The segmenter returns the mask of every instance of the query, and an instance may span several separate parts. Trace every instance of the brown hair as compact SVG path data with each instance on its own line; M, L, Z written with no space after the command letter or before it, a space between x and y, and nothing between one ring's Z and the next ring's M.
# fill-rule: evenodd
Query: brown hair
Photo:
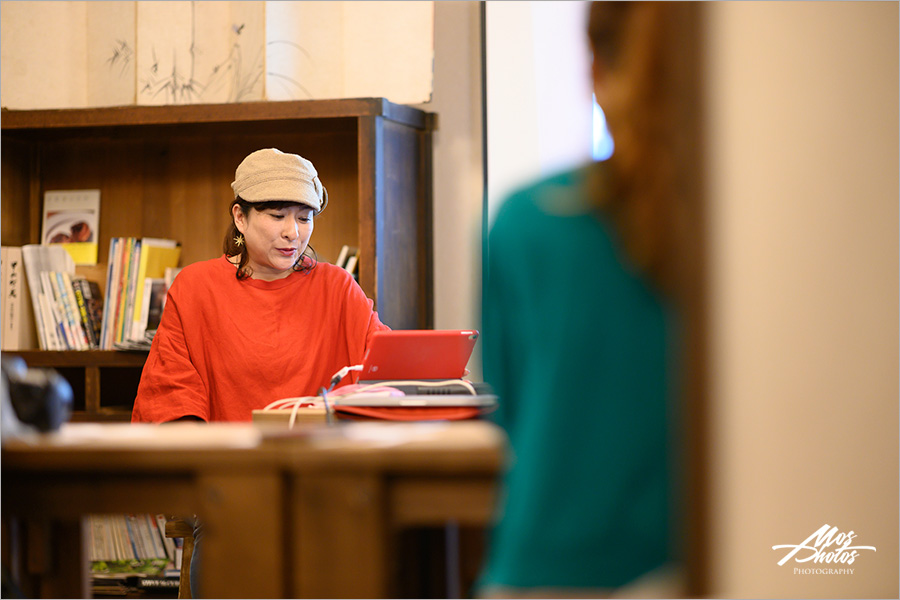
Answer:
M227 229L224 239L224 253L229 259L237 256L241 256L237 264L236 277L239 281L248 278L252 275L252 270L248 263L248 255L243 244L239 245L236 240L241 239L242 235L233 220ZM251 208L257 211L262 211L268 209L279 209L294 205L299 205L299 203L290 201L281 201L249 202L237 196L228 209L230 215L234 205L239 205L241 210L246 216ZM294 271L305 272L311 271L317 264L317 255L310 244L298 258L292 267Z
M604 182L599 166L591 178L592 196L598 207L611 218L628 259L662 291L670 291L674 283L677 256L673 254L678 224L675 155L679 116L672 95L682 88L670 85L674 74L672 44L668 22L672 8L669 2L616 2L591 3L588 32L594 56L594 77L608 75L616 86L608 91L616 97L609 107L603 106L615 146L613 154L608 163L608 182Z

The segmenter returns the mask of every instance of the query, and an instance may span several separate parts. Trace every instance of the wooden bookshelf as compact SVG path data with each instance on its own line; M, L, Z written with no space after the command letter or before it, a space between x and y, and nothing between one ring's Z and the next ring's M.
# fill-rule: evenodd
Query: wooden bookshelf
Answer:
M147 352L99 351L48 351L32 350L26 351L3 352L4 354L19 356L32 368L55 368L73 385L74 407L72 421L129 421L141 371L147 356Z
M169 237L182 243L182 265L221 256L223 237L230 218L228 208L233 198L230 186L236 166L248 153L267 146L299 154L313 161L329 194L329 205L317 220L311 243L321 261L335 261L343 244L360 247L358 270L360 285L374 302L382 320L395 329L432 327L431 137L436 125L436 115L378 98L201 105L49 110L0 110L3 245L15 246L39 242L44 191L68 189L101 189L98 266L77 270L105 287L105 271L111 237ZM126 352L27 352L18 352L30 366L57 367L83 395L76 418L94 420L119 419L129 414L134 392L129 377L139 376L146 354Z

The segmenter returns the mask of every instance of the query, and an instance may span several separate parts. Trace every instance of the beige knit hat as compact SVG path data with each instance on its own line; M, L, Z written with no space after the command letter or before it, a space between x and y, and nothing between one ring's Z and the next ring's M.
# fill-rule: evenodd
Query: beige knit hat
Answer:
M324 209L328 201L327 192L318 177L316 169L310 161L298 155L285 153L273 148L256 151L248 155L236 169L235 180L232 184L235 198L240 197L249 202L260 202L278 200L292 201L308 205L318 213Z

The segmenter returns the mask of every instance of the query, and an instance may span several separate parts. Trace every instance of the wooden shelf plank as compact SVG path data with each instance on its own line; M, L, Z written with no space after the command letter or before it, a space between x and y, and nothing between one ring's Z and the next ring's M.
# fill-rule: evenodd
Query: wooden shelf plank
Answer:
M85 398L85 409L87 413L96 413L100 412L101 385L100 368L96 366L85 367L85 384L84 388Z
M72 422L130 422L132 414L131 410L122 409L118 410L106 408L95 413L80 411L73 411L70 420Z
M4 355L13 355L22 357L29 367L52 367L56 368L69 367L142 367L147 358L148 352L104 350L72 351L54 351L28 350L3 352Z
M194 123L245 122L280 120L343 118L378 116L419 129L434 129L437 120L428 113L411 107L392 103L382 98L348 99L270 102L150 106L126 106L80 109L15 110L2 109L0 124L3 131L37 129L111 127L146 125L164 125Z

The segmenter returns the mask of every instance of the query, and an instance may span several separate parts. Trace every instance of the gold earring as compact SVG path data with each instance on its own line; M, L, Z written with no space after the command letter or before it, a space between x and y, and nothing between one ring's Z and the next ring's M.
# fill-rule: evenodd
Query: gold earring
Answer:
M244 245L244 236L241 234L239 234L233 238L234 244L239 247Z

